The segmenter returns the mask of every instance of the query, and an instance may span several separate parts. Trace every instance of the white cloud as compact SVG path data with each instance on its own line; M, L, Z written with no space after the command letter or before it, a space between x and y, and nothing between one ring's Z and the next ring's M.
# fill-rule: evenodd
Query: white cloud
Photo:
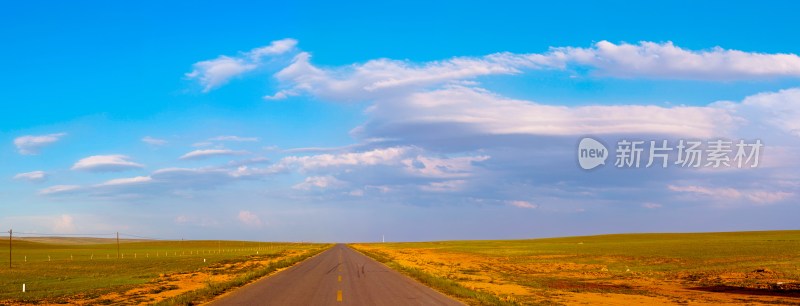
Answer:
M305 170L320 168L344 166L364 166L384 164L395 164L399 163L401 159L410 149L406 147L392 147L354 153L330 154L324 154L309 156L290 156L282 159L281 163L287 165L298 165Z
M112 172L123 171L133 169L142 168L144 165L131 161L129 157L124 155L96 155L81 159L72 166L71 170L79 170L97 172Z
M257 142L259 139L256 137L243 137L237 136L230 135L226 136L219 136L208 139L211 141L224 141L243 142Z
M354 135L364 138L424 138L437 137L445 139L460 139L477 135L547 135L554 136L620 134L630 133L680 135L696 137L708 137L725 130L734 124L733 118L726 110L715 107L664 107L648 105L615 105L569 106L545 105L529 101L506 98L479 88L451 86L438 90L414 93L409 96L377 101L368 112L369 121L353 131Z
M203 191L212 189L239 181L260 179L272 175L285 172L285 167L280 165L274 165L262 168L252 168L245 166L240 166L236 168L220 167L196 168L164 168L153 171L150 175L111 179L100 183L82 186L78 185L58 185L39 190L40 195L86 195L99 198L117 199L135 199L152 196L175 195L185 195L193 191Z
M261 65L264 57L279 55L293 50L298 41L292 39L275 40L268 46L256 48L246 52L242 53L237 56L220 56L214 59L198 62L193 65L193 70L185 75L187 78L197 80L206 92L225 84L232 78L256 69Z
M423 149L412 147L388 147L364 151L333 154L322 154L306 156L286 156L276 166L284 166L289 169L298 169L302 172L313 172L321 175L307 177L304 182L294 185L295 190L336 190L351 185L365 186L365 189L375 188L384 193L389 191L391 187L409 188L413 187L423 191L434 192L449 192L462 191L469 181L465 179L472 177L478 168L477 162L488 160L489 156L484 155L472 156L427 156ZM359 190L348 195L363 196L364 190ZM378 188L374 184L382 184Z
M297 44L297 41L293 39L288 38L286 39L278 40L271 42L271 44L267 46L256 48L245 54L250 57L255 61L265 56L277 55L286 53L293 50Z
M157 146L162 146L167 144L168 142L167 140L154 138L150 136L146 136L142 138L141 141L150 145Z
M263 164L269 163L271 161L267 158L263 157L253 157L255 158L251 158L242 160L237 160L231 161L227 163L227 166L233 167L248 166L248 165Z
M385 59L376 59L360 64L326 68L317 67L310 62L310 54L303 52L296 55L292 63L274 75L286 88L271 98L277 98L306 93L323 99L335 101L359 101L370 100L376 103L367 111L371 119L366 125L354 130L354 134L368 138L393 138L399 136L391 131L418 131L429 134L423 125L446 124L442 134L453 130L475 134L508 135L569 135L635 133L706 137L717 136L735 123L728 109L717 106L699 107L684 106L666 107L647 105L594 105L574 107L542 104L503 97L477 87L471 80L479 76L522 73L526 69L568 69L572 66L588 66L601 76L706 79L710 80L790 76L800 78L800 57L793 54L765 54L715 48L708 50L691 50L680 48L671 43L642 42L634 44L600 41L590 48L558 47L543 53L518 54L505 52L479 57L460 57L423 63ZM781 115L771 120L793 133L798 133L796 107L785 104L786 113L774 108Z
M791 88L774 92L766 92L753 95L747 97L740 103L725 101L713 104L713 106L721 108L728 111L739 119L754 125L765 124L778 129L792 135L800 137L800 88Z
M662 207L662 205L657 203L649 202L647 202L642 204L642 207L649 209L657 209Z
M715 47L709 50L694 51L677 47L671 42L659 43L642 41L637 45L625 43L617 44L606 41L600 41L591 48L577 48L573 47L553 48L545 56L566 65L572 64L589 66L595 68L599 74L625 78L643 77L648 78L695 79L706 80L724 80L781 77L800 77L800 57L794 54L771 54L746 52Z
M668 185L667 188L672 191L690 193L717 198L728 198L728 199L741 197L741 192L735 189L731 188L713 188L700 186L690 185L680 186L672 185Z
M429 134L430 126L438 124L443 138L452 139L450 131L476 135L592 135L637 133L700 137L724 136L737 123L730 109L718 104L697 107L689 106L664 107L651 105L593 105L573 107L541 104L530 101L510 99L479 88L470 80L480 76L519 73L531 69L569 69L573 66L589 66L596 74L605 76L718 80L786 77L800 77L800 57L794 54L765 54L715 48L707 50L690 50L681 48L671 43L642 42L633 44L602 41L589 48L564 47L552 48L544 53L517 54L505 52L479 57L460 57L425 63L380 59L340 67L320 68L310 63L310 54L303 52L296 55L292 63L274 76L287 88L271 98L308 93L319 98L332 101L374 101L368 112L371 119L367 124L354 130L354 134L366 138L393 138L406 136L399 132ZM799 134L796 91L782 92L780 96L752 97L742 103L740 114L755 106L764 114L775 113L768 121L794 134Z
M474 163L488 160L490 156L468 156L444 158L431 157L419 155L414 158L406 159L402 160L403 165L405 165L405 170L410 173L423 177L442 178L450 178L470 176L474 169ZM451 181L451 185L459 181Z
M518 200L514 200L512 201L506 201L507 204L515 207L529 209L535 209L539 207L538 204L533 203L528 201Z
M262 226L262 222L259 217L255 214L251 212L246 210L243 210L239 212L238 217L239 221L243 223L244 225L252 227L260 227Z
M14 143L19 153L25 155L34 155L39 153L40 149L57 141L61 138L67 134L65 133L54 133L56 134L40 135L27 135L15 138Z
M99 186L117 186L122 185L139 184L151 182L152 178L148 176L136 176L138 177L124 178L112 179L98 185Z
M420 188L425 191L438 192L448 192L459 191L463 189L467 182L468 181L462 180L451 180L447 181L437 182L432 182L426 185L422 185Z
M203 86L203 91L207 92L228 82L232 78L257 68L257 65L246 60L224 56L219 56L217 59L202 61L194 64L194 70L185 76L191 79L198 79L199 83Z
M20 173L15 175L13 178L17 180L24 180L34 182L41 182L46 180L48 175L43 171L31 171L33 172Z
M56 195L70 193L78 191L81 189L81 186L75 185L53 185L55 186L48 187L41 190L39 192L40 195Z
M340 188L346 185L346 183L332 176L311 176L313 177L308 177L301 183L297 184L292 187L295 189L304 190L321 189L325 189Z
M786 200L794 196L795 194L790 192L776 191L760 191L754 191L747 194L746 197L751 201L758 204L769 204Z
M511 74L520 72L515 66L505 62L496 61L492 57L476 58L455 58L448 60L417 64L406 61L401 61L386 59L371 60L363 64L331 69L327 70L318 68L310 63L310 54L303 52L296 56L291 64L274 76L290 88L286 89L266 98L271 99L280 99L306 92L327 99L337 101L354 101L370 99L394 90L403 89L423 88L433 85L446 83L456 80L468 79L483 75L502 74Z
M225 156L232 156L248 154L248 152L244 151L237 151L226 149L205 149L203 150L197 150L187 153L180 157L180 159L184 160L201 159L214 157Z
M518 54L506 52L479 57L459 57L419 64L406 61L379 59L342 67L319 68L310 63L310 53L302 52L295 56L294 61L274 76L287 87L266 99L281 99L305 93L333 101L353 101L370 100L389 94L396 94L399 89L421 89L439 85L468 82L479 76L520 73L524 70L536 70L549 69L564 70L574 66L591 67L598 75L627 78L643 77L651 78L722 80L784 77L800 77L800 57L794 54L775 54L755 53L724 49L717 47L710 50L689 50L678 47L671 43L641 42L637 45L628 43L616 44L606 41L600 41L590 48L570 47L555 47L544 53Z
M757 189L743 189L739 190L731 188L713 187L707 187L691 185L680 186L672 185L668 185L667 188L672 191L692 194L700 196L704 198L709 198L719 200L736 200L743 199L759 205L768 204L784 201L796 195L791 192L787 192L778 190L776 191Z
M53 227L53 231L57 233L71 233L75 232L75 228L74 219L71 215L64 214L54 220Z

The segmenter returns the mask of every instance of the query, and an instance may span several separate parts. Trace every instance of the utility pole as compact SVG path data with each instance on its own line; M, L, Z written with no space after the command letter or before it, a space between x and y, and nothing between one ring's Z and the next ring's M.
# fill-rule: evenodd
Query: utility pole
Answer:
M118 255L118 260L120 257L120 253L119 236L119 232L116 232L116 239Z
M13 268L12 267L12 239L13 229L10 229L9 232L9 269Z

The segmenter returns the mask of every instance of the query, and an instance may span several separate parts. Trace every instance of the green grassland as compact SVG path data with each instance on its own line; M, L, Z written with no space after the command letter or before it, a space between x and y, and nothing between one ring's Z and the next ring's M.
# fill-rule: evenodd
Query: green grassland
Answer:
M571 260L582 263L600 263L602 257L614 257L621 260L603 262L611 270L635 269L639 271L682 271L719 269L745 271L765 267L786 273L800 279L800 231L760 231L754 232L636 234L619 234L522 240L450 241L431 242L387 243L379 245L388 248L416 248L435 249L448 252L468 253L485 256L508 257L521 259L531 255L574 255ZM550 261L563 261L563 258L555 258Z
M194 271L216 264L273 258L292 250L321 250L329 246L324 244L276 243L238 241L154 241L121 240L118 251L116 242L110 239L82 238L32 238L23 240L13 239L11 269L9 265L7 240L2 245L0 259L0 302L32 302L65 303L77 297L92 298L111 292L123 292L165 274ZM22 293L22 284L26 284L26 292Z
M493 262L501 262L505 265L550 264L567 267L571 264L607 266L599 276L595 275L589 282L632 280L629 289L618 293L647 295L652 293L629 290L637 285L634 280L643 278L675 282L695 286L707 286L724 285L731 288L758 288L772 291L767 294L800 294L800 241L800 231L788 231L765 231L743 232L623 234L518 240L456 241L354 244L350 246L396 269L435 287L437 282L445 285L437 286L441 290L468 302L483 293L468 291L458 284L475 272L486 272L504 282L519 285L541 293L537 301L547 301L549 289L566 286L573 293L592 286L567 286L563 284L585 284L587 280L574 277L575 273L568 276L569 272L596 274L596 271L566 270L553 273L525 272L512 272L493 268ZM436 262L428 257L416 255L422 250L436 254L458 254L485 262L483 271L466 271L459 268L459 262ZM751 273L755 271L767 271L770 277L747 277L733 281L719 278L724 273ZM781 288L774 287L775 279L782 280L789 289L780 293ZM412 258L415 264L400 265L397 260ZM492 302L473 303L503 305L508 303Z

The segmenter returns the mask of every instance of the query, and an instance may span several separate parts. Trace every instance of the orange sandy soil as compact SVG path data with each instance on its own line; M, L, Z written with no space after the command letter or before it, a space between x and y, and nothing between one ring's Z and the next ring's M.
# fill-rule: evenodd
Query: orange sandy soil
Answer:
M421 269L428 273L453 280L470 289L491 293L504 300L521 304L610 305L649 305L670 304L693 305L752 305L767 304L800 305L800 282L784 278L767 268L745 273L713 273L692 274L684 272L637 272L633 271L609 272L608 266L600 264L583 264L567 262L571 255L563 255L564 262L554 261L562 255L495 257L421 249L389 249L358 244L356 248L383 253L401 265ZM597 262L612 262L619 259L608 257Z
M249 271L263 267L271 263L290 257L298 256L307 251L293 250L282 253L280 257L260 260L252 260L229 264L216 263L204 268L190 272L163 274L149 282L123 292L112 292L93 298L86 298L80 295L68 298L69 304L74 305L148 305L204 287L211 283L227 281Z

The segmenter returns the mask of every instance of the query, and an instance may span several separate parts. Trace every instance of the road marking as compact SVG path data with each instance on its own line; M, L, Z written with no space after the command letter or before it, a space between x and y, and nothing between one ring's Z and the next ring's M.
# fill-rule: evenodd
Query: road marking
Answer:
M338 302L342 302L342 290L338 290L337 293L337 300Z
M341 282L342 281L342 277L340 274L338 277L338 281Z

